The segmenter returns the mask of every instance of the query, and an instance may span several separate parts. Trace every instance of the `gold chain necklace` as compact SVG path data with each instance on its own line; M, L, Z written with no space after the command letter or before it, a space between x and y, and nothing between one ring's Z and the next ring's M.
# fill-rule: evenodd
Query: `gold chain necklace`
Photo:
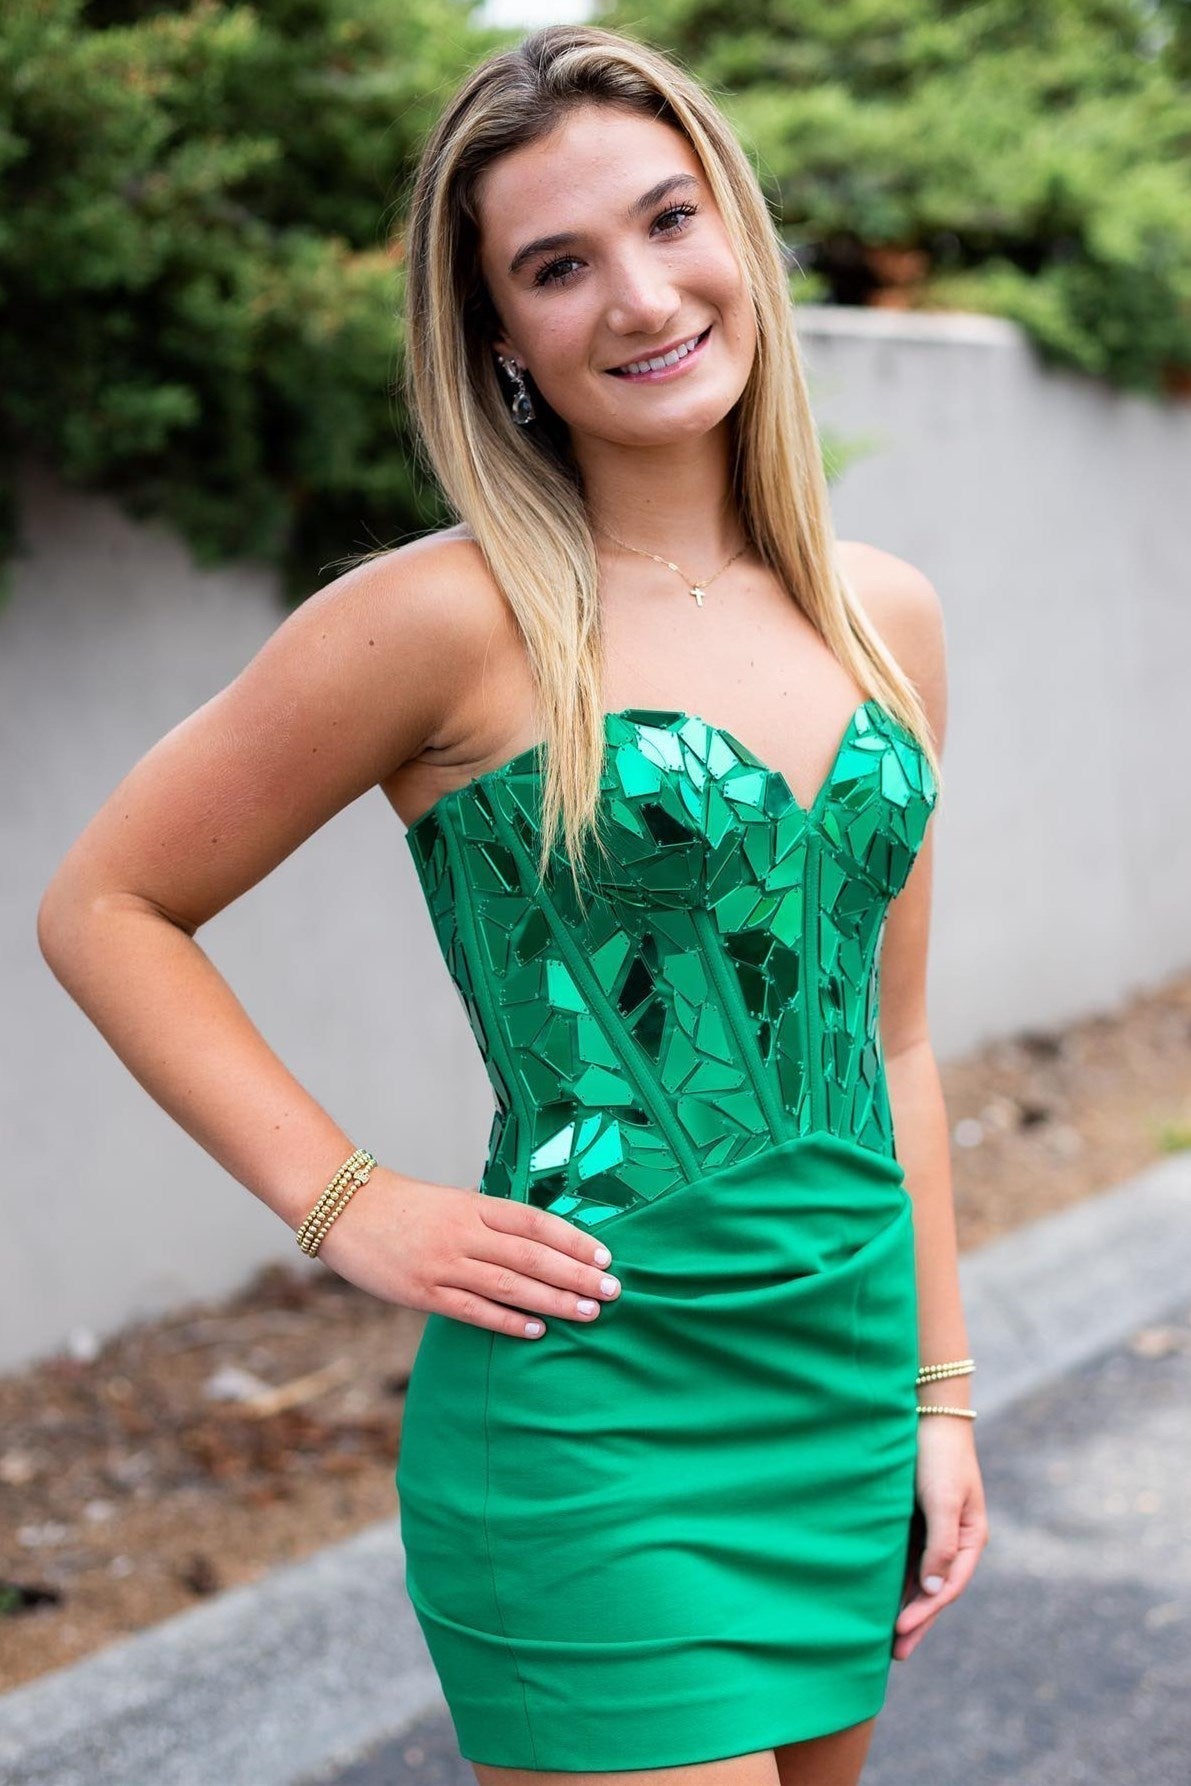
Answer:
M605 536L626 549L652 559L680 575L688 586L688 591L700 608L703 604L703 596L707 587L747 550L748 541L743 545L710 576L695 582L675 563L657 554L645 551L621 540L601 526L600 530Z

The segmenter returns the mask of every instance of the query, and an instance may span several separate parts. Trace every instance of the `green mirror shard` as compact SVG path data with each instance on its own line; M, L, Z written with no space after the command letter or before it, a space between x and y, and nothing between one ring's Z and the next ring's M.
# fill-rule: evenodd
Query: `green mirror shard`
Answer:
M634 708L606 715L601 825L609 860L589 859L587 910L578 911L567 865L560 859L539 885L536 866L542 752L536 747L445 796L408 829L407 840L449 973L462 999L491 1079L496 1105L480 1190L533 1203L591 1228L784 1143L823 1132L894 1161L897 1157L878 1029L880 946L889 905L904 886L924 839L937 794L929 763L909 730L871 699L853 713L825 781L810 808L801 808L784 777L731 735L693 714Z

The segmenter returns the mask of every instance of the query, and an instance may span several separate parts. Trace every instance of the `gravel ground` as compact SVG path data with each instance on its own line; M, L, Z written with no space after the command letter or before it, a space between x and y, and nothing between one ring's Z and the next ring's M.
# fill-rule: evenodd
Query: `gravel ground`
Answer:
M422 1327L422 1315L360 1293L329 1270L314 1274L270 1266L232 1299L190 1307L43 1361L0 1381L0 1689L20 1684L230 1588L396 1514L394 1478L404 1391ZM959 1244L964 1251L1120 1182L1172 1149L1191 1146L1191 978L1191 972L1059 1031L1020 1033L941 1069L949 1117Z

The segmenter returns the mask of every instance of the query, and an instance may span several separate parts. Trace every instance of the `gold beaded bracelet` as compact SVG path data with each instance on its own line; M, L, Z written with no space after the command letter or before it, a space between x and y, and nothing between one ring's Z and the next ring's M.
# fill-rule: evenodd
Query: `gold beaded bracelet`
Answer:
M947 1377L971 1374L975 1368L974 1359L966 1358L957 1361L927 1365L920 1368L917 1374L917 1383L939 1380Z
M315 1256L326 1233L358 1189L366 1182L378 1161L365 1149L356 1149L337 1171L296 1233L297 1245L309 1256Z
M975 1361L970 1358L922 1366L917 1373L916 1386L956 1376L970 1375L975 1370ZM969 1407L958 1407L932 1403L920 1403L917 1410L919 1414L951 1414L974 1420L977 1412Z

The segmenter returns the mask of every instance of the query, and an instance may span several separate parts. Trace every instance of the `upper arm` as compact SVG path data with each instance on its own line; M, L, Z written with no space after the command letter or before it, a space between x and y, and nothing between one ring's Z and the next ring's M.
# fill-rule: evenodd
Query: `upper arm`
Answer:
M45 945L56 909L115 900L140 902L192 933L263 878L334 815L422 749L447 719L483 651L493 605L473 541L440 534L421 539L355 567L307 599L284 620L235 679L161 738L127 773L64 856L44 895L38 924Z
M941 759L946 725L947 687L944 621L939 595L928 578L908 562L872 547L852 547L848 568L859 596L894 658L915 687L926 710L937 750ZM931 822L905 885L890 905L881 954L881 1045L887 1058L929 1037L926 990L935 828Z

